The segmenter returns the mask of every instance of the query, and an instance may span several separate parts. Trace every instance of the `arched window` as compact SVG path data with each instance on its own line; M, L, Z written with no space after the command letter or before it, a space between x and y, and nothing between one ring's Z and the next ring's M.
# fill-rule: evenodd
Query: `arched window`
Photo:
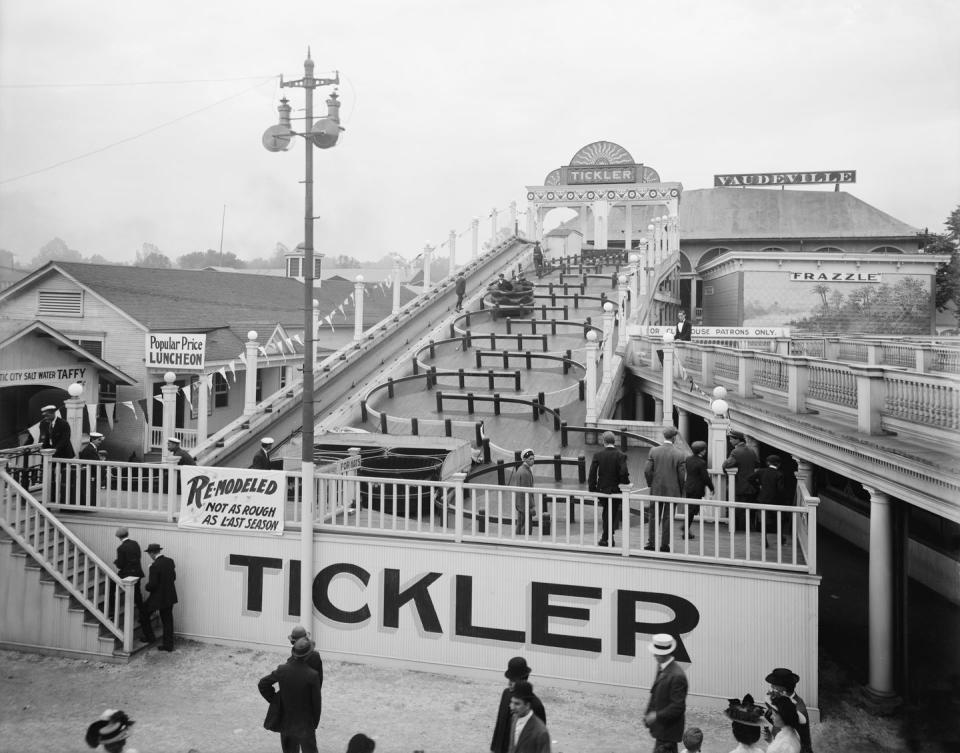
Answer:
M846 253L843 249L828 246L816 249L814 253Z
M722 254L729 253L731 249L723 247L710 248L705 254L699 258L698 267L721 256Z
M766 247L760 250L763 253L786 253L785 249L778 247Z
M901 249L890 246L883 246L871 249L870 253L883 254L901 254L906 253Z

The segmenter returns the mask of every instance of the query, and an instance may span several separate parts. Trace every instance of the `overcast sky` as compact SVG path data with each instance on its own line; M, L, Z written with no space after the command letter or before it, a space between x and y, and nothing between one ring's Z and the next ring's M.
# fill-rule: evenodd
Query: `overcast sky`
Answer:
M481 217L482 240L489 234L489 212L517 200L523 210L525 192L591 141L611 140L686 189L711 187L714 173L855 169L858 182L846 190L902 221L937 231L960 199L960 3L950 0L761 0L680 2L549 0L357 0L329 2L3 0L0 8L0 245L25 262L56 235L80 253L129 262L146 241L171 257L219 246L224 204L226 208L223 248L245 258L271 255L278 241L292 247L302 240L304 143L285 153L269 153L260 145L283 91L302 117L303 89L278 89L279 77L301 78L307 45L311 45L317 75L339 69L344 135L336 149L315 150L316 249L371 260L393 251L410 258ZM320 89L314 113L324 114L328 89ZM469 255L469 232L459 242L458 259Z

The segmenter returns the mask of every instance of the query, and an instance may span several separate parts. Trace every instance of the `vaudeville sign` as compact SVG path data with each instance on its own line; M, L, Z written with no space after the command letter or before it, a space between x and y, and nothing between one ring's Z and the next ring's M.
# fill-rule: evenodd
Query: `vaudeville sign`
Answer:
M187 467L180 467L181 489L181 503L178 525L183 528L216 529L240 533L261 532L281 535L283 530L286 489L285 474L281 471L265 471L220 467Z
M179 334L175 333L146 333L146 368L155 368L189 370L202 370L204 366L205 356L206 334L202 333Z
M852 183L856 182L856 170L835 170L831 171L736 174L714 175L714 187L771 186Z

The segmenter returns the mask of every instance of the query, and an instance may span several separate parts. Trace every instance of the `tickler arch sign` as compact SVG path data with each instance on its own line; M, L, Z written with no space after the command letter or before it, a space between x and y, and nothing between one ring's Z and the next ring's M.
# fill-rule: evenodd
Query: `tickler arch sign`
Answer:
M641 239L646 229L647 220L640 220L634 234L632 213L635 206L655 205L662 207L665 215L676 221L682 186L679 182L662 182L656 169L635 161L623 146L607 141L597 141L582 147L567 164L552 171L545 177L543 186L527 186L527 200L529 204L527 235L538 240L543 237L543 219L549 210L559 207L575 209L580 216L580 230L585 239L588 235L588 222L592 216L594 247L607 248L609 240L608 223L611 207L623 207L625 215L624 242L627 248L632 247L635 239Z

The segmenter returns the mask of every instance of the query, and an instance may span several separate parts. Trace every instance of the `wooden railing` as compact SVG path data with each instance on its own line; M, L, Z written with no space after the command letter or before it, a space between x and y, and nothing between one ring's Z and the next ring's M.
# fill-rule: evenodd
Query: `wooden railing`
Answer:
M442 482L366 475L359 460L352 471L341 473L316 472L314 479L314 527L324 531L439 538L452 541L480 541L510 546L545 547L596 552L602 528L602 497L623 502L616 549L621 556L681 558L814 573L809 553L816 551L811 507L768 506L715 499L653 498L643 489L626 491L619 495L601 495L589 492L576 480L565 481L567 488L553 487L539 479L537 488L466 482L462 473ZM129 513L173 521L179 514L179 465L143 464L135 474L129 463L49 459L44 486L51 507L64 513L78 507L115 516ZM299 526L302 515L302 478L300 472L286 472L285 526ZM111 480L100 490L93 506L64 491L73 487L60 485L60 479L84 477ZM672 546L669 552L649 552L644 549L652 526L660 533L660 511L666 507L667 517L663 533ZM694 504L701 508L691 524L696 538L682 536L686 516ZM782 533L785 543L765 548L765 536ZM763 519L762 530L754 531L742 521ZM580 458L567 458L577 468Z
M11 476L0 460L0 527L61 586L122 643L124 652L130 652L133 646L134 586L137 578L121 578Z

